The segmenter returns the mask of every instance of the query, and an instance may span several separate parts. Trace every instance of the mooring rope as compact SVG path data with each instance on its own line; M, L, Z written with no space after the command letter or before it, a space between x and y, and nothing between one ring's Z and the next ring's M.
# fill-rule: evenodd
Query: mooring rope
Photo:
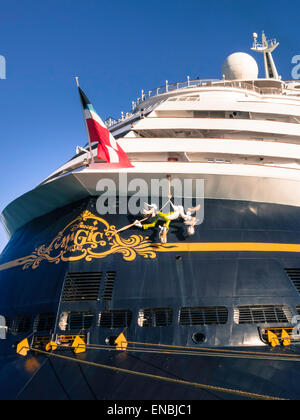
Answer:
M222 387L203 384L198 383L184 380L171 378L163 376L146 373L107 365L89 361L79 359L67 356L59 355L54 353L50 353L39 349L32 348L28 348L33 351L47 356L61 359L94 367L101 368L121 373L162 381L179 385L184 385L208 391L220 392L221 393L226 393L237 396L250 399L269 400L283 400L285 399L272 396L253 393L227 388Z

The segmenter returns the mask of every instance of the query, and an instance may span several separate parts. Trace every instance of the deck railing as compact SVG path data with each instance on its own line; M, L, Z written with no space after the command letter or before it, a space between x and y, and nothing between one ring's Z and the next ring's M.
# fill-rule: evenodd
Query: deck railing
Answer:
M142 104L150 100L150 99L182 89L201 87L217 87L241 89L251 91L263 95L279 95L283 93L283 89L282 84L280 88L270 87L262 87L262 88L255 86L255 81L251 82L214 79L201 79L191 80L187 76L187 80L174 83L170 83L166 80L165 84L161 86L146 92L142 90L141 95L136 101L132 101L132 112L121 113L121 119L108 118L105 122L108 128L113 126L132 117L140 109Z

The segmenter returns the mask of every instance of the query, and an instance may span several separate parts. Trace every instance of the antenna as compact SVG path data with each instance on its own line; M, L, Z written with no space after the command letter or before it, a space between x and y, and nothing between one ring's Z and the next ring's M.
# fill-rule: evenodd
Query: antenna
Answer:
M264 31L262 31L262 40L261 44L256 41L258 37L257 33L253 33L253 46L251 50L265 54L264 55L265 77L267 78L280 79L272 56L272 52L276 49L279 44L276 40L277 39L267 40Z

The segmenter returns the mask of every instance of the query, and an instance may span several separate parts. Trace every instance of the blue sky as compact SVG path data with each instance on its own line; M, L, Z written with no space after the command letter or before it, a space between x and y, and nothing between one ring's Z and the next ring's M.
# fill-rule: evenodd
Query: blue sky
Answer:
M237 51L250 52L259 62L262 70L262 58L249 51L252 41L252 33L264 30L268 37L276 37L280 44L274 55L278 70L284 79L291 79L292 57L300 53L299 28L300 1L280 1L218 0L207 2L196 0L58 0L45 0L41 3L34 0L0 0L1 12L0 39L0 55L5 57L7 65L7 78L0 81L0 140L2 148L1 159L2 175L0 181L0 212L11 201L23 193L33 188L49 174L72 156L77 146L86 143L86 135L74 78L79 75L81 86L103 119L109 116L119 117L121 111L128 111L132 100L139 96L141 89L149 90L163 84L166 79L171 83L185 79L188 74L191 78L220 78L222 61L230 54ZM0 251L8 239L0 227Z

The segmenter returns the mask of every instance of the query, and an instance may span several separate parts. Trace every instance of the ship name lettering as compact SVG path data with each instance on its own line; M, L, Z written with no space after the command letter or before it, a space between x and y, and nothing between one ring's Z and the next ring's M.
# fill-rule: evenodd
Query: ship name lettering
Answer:
M96 231L98 228L94 226L86 225L82 223L80 223L79 226L79 228L92 231Z
M93 244L103 244L103 232L90 232L86 230L80 229L82 230L78 230L75 236L74 240L74 244L77 246L81 246L92 243Z
M61 241L62 242L56 242L55 245L55 249L59 249L59 248L67 250L71 250L72 246L70 247L68 247L70 241L73 241L74 237L74 233L73 233L70 235L64 236Z

